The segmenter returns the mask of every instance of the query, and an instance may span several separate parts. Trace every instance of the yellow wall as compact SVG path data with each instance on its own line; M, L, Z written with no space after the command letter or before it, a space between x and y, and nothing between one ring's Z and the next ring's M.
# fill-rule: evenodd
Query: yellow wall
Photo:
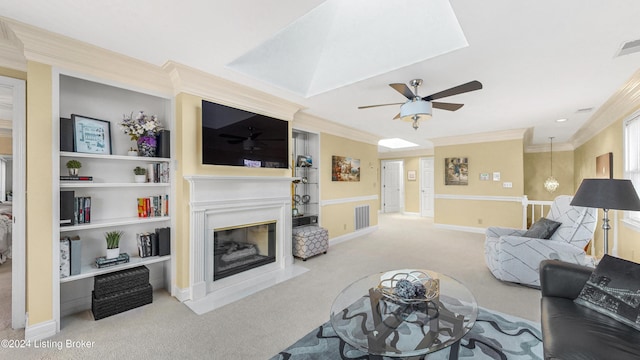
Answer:
M52 113L52 71L51 66L29 61L27 67L27 104L26 149L26 188L28 196L26 198L26 254L27 258L26 269L26 309L29 314L29 325L35 324L52 319L53 289L53 245L54 237L52 233L53 224L51 210L53 205L52 178L52 158L42 154L50 154L53 148L52 139L53 130Z
M403 177L405 193L405 202L404 211L410 213L420 213L420 157L411 157L409 158L404 158L404 172ZM409 171L415 171L416 177L415 181L409 181L407 175Z
M23 80L27 80L27 73L26 73L22 71L11 69L3 67L0 67L0 76L4 76Z
M502 141L441 146L435 148L435 179L434 184L436 196L435 203L435 223L448 225L470 227L502 226L511 227L519 227L523 224L521 220L522 208L520 202L496 200L473 200L473 196L496 197L521 197L524 192L523 140L509 140ZM445 185L445 159L450 157L468 158L468 185ZM485 181L480 180L480 173L490 173L490 180ZM493 181L492 172L500 172L500 181ZM503 188L503 182L512 182L512 188ZM447 195L461 197L464 199L446 199ZM471 200L463 197L467 195Z
M321 132L320 137L321 162L320 177L321 201L345 199L345 203L322 205L320 218L322 226L328 229L330 238L334 238L354 231L354 207L368 203L370 207L370 226L377 226L377 215L379 208L379 200L347 201L352 198L375 196L379 195L379 164L377 158L377 145L360 142ZM360 159L360 182L344 182L332 181L331 174L331 161L333 155Z
M524 194L527 195L529 200L552 201L556 196L563 195L572 195L575 193L574 182L574 151L553 152L553 175L558 181L560 185L554 193L550 193L544 189L543 184L550 174L550 156L548 152L528 153L524 153Z

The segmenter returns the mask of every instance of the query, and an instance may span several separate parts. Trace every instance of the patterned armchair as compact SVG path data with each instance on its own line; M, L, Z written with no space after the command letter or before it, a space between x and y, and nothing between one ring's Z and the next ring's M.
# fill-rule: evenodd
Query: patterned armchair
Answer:
M546 218L562 223L549 239L541 239L522 236L527 230L496 227L490 227L486 230L485 251L485 258L487 266L494 276L500 280L518 283L529 286L540 287L539 268L540 262L546 259L555 259L586 266L595 267L594 259L585 253L584 248L593 237L597 222L597 210L592 208L574 207L570 205L573 196L561 195L555 199Z

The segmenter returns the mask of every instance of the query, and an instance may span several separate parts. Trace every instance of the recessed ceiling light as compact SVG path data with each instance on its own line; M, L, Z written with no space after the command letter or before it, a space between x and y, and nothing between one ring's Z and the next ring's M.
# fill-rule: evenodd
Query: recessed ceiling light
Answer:
M398 138L391 138L389 139L383 139L379 140L378 145L381 146L388 148L395 149L413 147L418 146L417 144Z
M555 120L556 122L560 123L568 121L568 119L564 118L559 119Z

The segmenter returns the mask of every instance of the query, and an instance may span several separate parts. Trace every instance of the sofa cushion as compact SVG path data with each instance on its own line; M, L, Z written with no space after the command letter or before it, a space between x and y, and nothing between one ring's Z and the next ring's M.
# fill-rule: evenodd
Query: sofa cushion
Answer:
M640 331L640 264L608 255L604 255L586 283L579 295L574 301L578 304L589 308L623 323Z
M540 218L521 236L526 237L542 239L549 239L562 223L545 218Z

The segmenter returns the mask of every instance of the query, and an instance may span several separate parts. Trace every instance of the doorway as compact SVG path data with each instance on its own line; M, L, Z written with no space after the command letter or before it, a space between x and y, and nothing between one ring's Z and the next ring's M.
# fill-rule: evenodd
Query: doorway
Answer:
M0 260L4 263L0 264L0 296L2 303L11 305L0 307L0 330L10 326L15 329L25 328L25 188L26 180L25 175L26 139L25 135L26 113L26 89L24 80L0 76L0 254Z
M382 213L397 212L401 212L404 208L404 193L403 170L404 164L402 160L382 160Z

